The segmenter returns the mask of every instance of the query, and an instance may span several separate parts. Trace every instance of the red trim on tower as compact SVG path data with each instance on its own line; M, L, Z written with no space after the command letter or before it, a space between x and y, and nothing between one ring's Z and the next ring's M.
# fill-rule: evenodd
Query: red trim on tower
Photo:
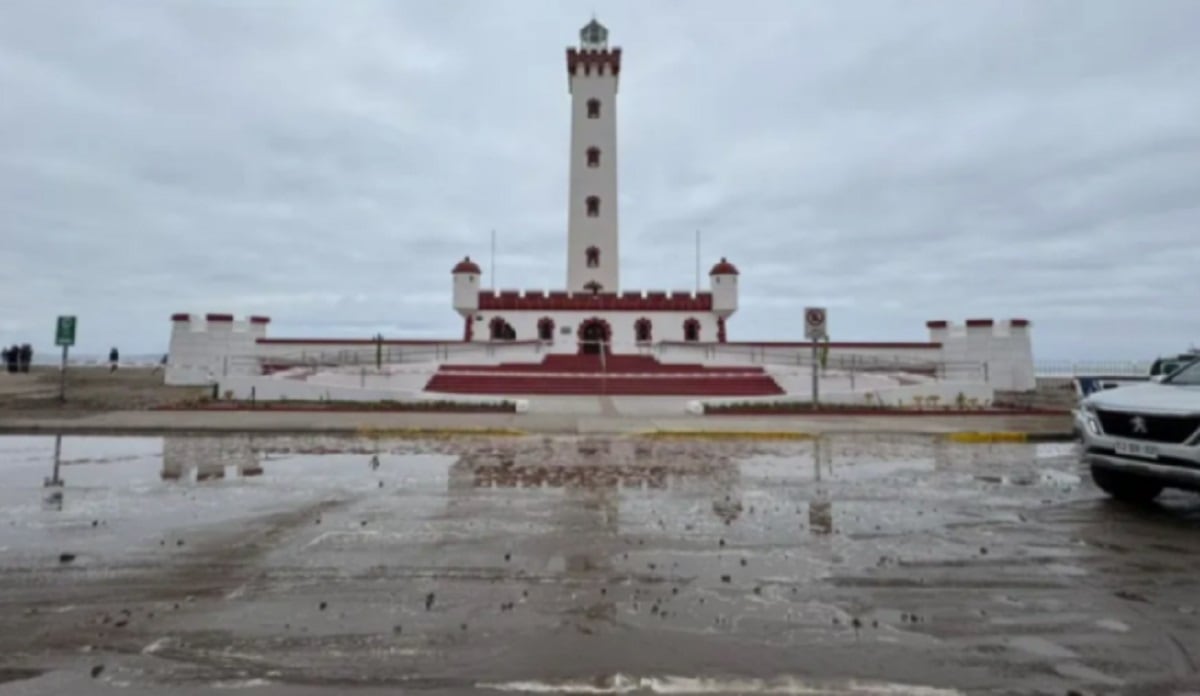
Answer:
M948 328L949 324L948 321L942 320L933 320L925 322L928 329L941 329Z
M594 71L600 75L604 75L606 71L613 76L619 75L621 64L621 49L587 49L567 48L566 53L568 74L574 76L582 65L583 75L589 75Z
M253 324L267 324L271 321L269 317L256 315L249 317L249 321Z
M186 313L176 313L171 316L171 321L190 321L190 315Z
M725 319L719 317L717 321L718 323L718 334L717 338L718 342L723 344L727 342Z
M452 270L452 274L465 273L481 274L481 268L467 256L463 260L457 263Z
M1019 318L1015 318L1010 320L1010 325L1014 327L1026 327L1030 325L1030 321L1027 319Z
M994 319L968 319L965 323L967 327L975 327L994 326Z
M723 256L720 261L712 267L709 274L710 276L715 275L739 275L738 269Z
M644 296L640 293L581 293L553 292L546 294L528 294L522 297L519 291L501 290L498 295L488 291L479 293L479 310L484 311L627 311L648 312L669 311L692 312L710 312L712 308L712 294L704 292L693 295L681 291L668 298L666 292L649 292Z
M469 315L465 317L464 342L470 342L473 337L473 316Z
M206 315L206 320L210 322L231 322L235 319L232 314L224 314L210 313Z

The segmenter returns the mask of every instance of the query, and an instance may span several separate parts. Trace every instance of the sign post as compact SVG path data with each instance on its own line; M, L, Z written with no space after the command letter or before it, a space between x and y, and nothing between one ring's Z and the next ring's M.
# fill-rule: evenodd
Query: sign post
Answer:
M65 402L67 360L69 347L75 343L76 327L76 316L60 315L57 319L55 344L62 347L62 359L60 371L60 391L59 398L60 402Z
M826 337L826 308L814 307L807 307L805 311L805 338L811 342L812 348L812 406L815 411L819 406L818 341Z

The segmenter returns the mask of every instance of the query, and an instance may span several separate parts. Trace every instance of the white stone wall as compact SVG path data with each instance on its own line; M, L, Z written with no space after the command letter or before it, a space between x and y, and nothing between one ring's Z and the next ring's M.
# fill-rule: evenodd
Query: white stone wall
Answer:
M735 343L713 345L669 345L656 347L656 354L663 363L702 363L708 365L810 365L812 357L811 347L804 344ZM880 343L875 345L865 344L842 346L831 344L826 364L849 368L859 367L863 369L882 367L893 367L900 369L910 365L936 363L940 358L940 350L935 347L912 346L907 348L901 344Z
M453 273L453 307L460 315L465 316L473 312L478 308L479 294L481 283L481 275L470 273Z
M526 342L493 344L453 342L439 343L385 343L382 348L383 363L429 363L448 362L462 364L493 364L499 362L540 361L544 354L540 346ZM258 343L256 354L260 362L276 362L309 364L374 365L376 357L376 348L372 343L358 341L351 343L343 341L314 339L312 340Z
M258 371L255 340L266 335L266 323L244 319L238 320L214 319L226 315L188 315L184 318L178 316L172 319L172 331L169 346L165 383L169 385L197 385L210 384L214 379L234 374L253 374Z
M501 317L514 327L518 341L536 339L538 323L543 317L549 317L555 321L554 342L546 348L553 353L578 353L578 329L582 322L596 317L608 322L611 328L612 353L638 353L634 323L644 316L652 321L652 341L684 341L684 322L692 317L700 322L700 342L715 341L717 337L717 318L710 312L651 312L613 311L605 312L521 310L499 311L483 310L476 314L473 341L488 342L490 335L490 323L494 317ZM569 333L562 333L564 327L569 327Z
M585 72L581 67L569 80L571 96L571 133L569 157L568 260L567 290L581 292L592 279L601 284L605 292L619 292L619 275L616 101L618 79L610 70ZM599 268L589 268L586 264L586 248L595 246L601 251ZM588 217L586 207L586 198L594 195L600 199L599 217ZM600 149L599 167L587 167L586 152L591 146ZM600 100L600 118L587 118L587 102L592 99Z
M930 340L943 343L942 357L950 369L959 369L973 373L981 369L988 384L997 390L1026 391L1036 388L1029 321L1021 320L977 320L962 323L934 322L929 323Z
M716 315L728 318L738 309L738 276L733 274L719 274L710 276L710 289L713 299L713 310Z

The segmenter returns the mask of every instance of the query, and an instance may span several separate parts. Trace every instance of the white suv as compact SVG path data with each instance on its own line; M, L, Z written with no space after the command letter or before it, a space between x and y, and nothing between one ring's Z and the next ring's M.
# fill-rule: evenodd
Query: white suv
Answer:
M1093 479L1100 488L1113 497L1133 502L1149 502L1167 487L1200 491L1200 359L1189 363L1164 377L1156 377L1147 383L1096 392L1084 399L1075 413L1077 429L1082 433L1083 461L1090 466Z

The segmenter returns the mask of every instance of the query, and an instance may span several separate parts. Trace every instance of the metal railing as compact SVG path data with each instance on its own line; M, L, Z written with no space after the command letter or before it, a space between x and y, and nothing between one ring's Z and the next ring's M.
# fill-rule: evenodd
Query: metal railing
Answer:
M1034 362L1034 371L1036 377L1068 377L1096 375L1111 376L1143 377L1148 375L1153 361L1135 361L1123 360L1101 361L1044 360Z
M850 353L852 354L828 354L824 360L817 359L823 371L836 370L851 373L908 373L941 379L959 379L988 381L988 369L987 362L930 360L897 355L877 356ZM656 351L660 357L673 350L677 353L689 353L707 360L717 359L723 356L736 356L756 365L787 367L810 367L813 362L811 349L806 347L792 349L777 347L710 344L663 343L656 346Z

